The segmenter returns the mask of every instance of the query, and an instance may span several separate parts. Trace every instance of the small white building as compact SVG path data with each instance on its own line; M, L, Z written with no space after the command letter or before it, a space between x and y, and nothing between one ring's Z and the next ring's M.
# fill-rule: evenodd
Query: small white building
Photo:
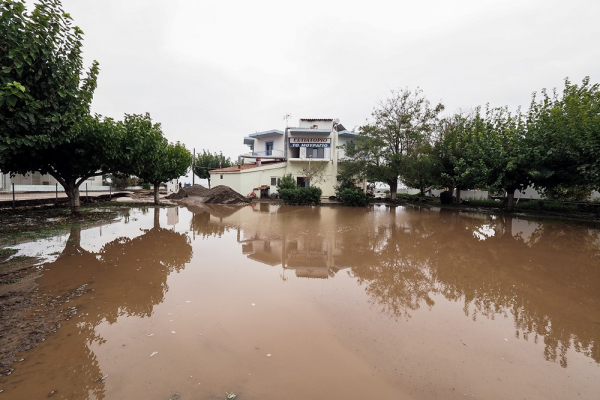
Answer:
M290 127L282 131L275 129L254 133L244 138L244 143L250 147L250 152L240 155L237 166L218 169L210 171L212 185L226 185L244 196L253 192L260 197L267 197L277 192L276 186L280 178L290 173L300 186L307 186L311 174L313 182L311 186L321 187L323 198L335 195L335 187L337 183L338 163L344 156L344 150L340 147L355 139L357 134L347 130L335 119L300 119L298 127Z
M18 174L12 177L10 174L0 171L0 191L5 191L12 190L12 186L14 183L16 191L54 191L57 183L56 179L47 174L42 174L39 172L29 172L25 174ZM104 189L101 176L89 177L80 187L80 189L84 189L87 183L89 190L99 190ZM58 184L59 190L62 190L62 185ZM108 191L108 187L104 188Z

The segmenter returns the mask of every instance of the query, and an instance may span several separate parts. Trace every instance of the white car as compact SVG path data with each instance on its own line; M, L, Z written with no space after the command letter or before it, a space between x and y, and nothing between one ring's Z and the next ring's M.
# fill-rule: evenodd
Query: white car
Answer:
M376 199L385 199L387 196L387 194L384 190L380 189L376 189L374 193L373 192L373 197Z

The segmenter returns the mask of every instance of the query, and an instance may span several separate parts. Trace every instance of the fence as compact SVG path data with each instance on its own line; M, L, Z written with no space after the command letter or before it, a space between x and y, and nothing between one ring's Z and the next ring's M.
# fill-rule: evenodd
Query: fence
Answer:
M64 189L59 183L53 186L47 185L17 185L13 183L8 188L0 189L0 207L15 207L19 205L44 204L56 204L69 202ZM88 202L94 199L106 199L110 200L113 196L114 192L111 186L89 186L86 184L80 186L80 198L82 202Z

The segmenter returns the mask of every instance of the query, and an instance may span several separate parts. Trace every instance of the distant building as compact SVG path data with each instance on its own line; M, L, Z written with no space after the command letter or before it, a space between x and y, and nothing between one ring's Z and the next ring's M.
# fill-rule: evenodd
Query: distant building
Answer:
M300 186L306 186L310 184L307 171L322 170L318 179L313 178L312 186L321 187L323 198L335 195L335 187L337 183L338 161L344 158L344 150L340 147L355 139L357 134L347 130L337 120L331 119L300 119L298 127L289 127L283 131L275 129L251 134L244 138L244 143L250 147L250 151L238 158L238 165L210 171L211 181L216 185L226 185L244 196L253 192L259 197L267 197L277 192L277 183L283 175L291 174Z
M54 191L57 183L56 179L47 174L42 174L39 172L31 172L24 174L18 174L12 177L7 173L0 172L0 190L11 190L14 183L16 191ZM81 188L85 188L85 184L87 183L89 187L99 187L103 185L102 180L102 176L96 176L88 178ZM59 189L63 187L58 183Z

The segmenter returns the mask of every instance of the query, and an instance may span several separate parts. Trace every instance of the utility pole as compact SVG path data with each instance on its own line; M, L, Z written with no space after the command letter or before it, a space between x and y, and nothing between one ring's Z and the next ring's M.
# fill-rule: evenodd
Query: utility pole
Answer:
M194 170L195 164L195 148L193 148L193 154L192 171L192 186L194 186L195 182L195 174Z

